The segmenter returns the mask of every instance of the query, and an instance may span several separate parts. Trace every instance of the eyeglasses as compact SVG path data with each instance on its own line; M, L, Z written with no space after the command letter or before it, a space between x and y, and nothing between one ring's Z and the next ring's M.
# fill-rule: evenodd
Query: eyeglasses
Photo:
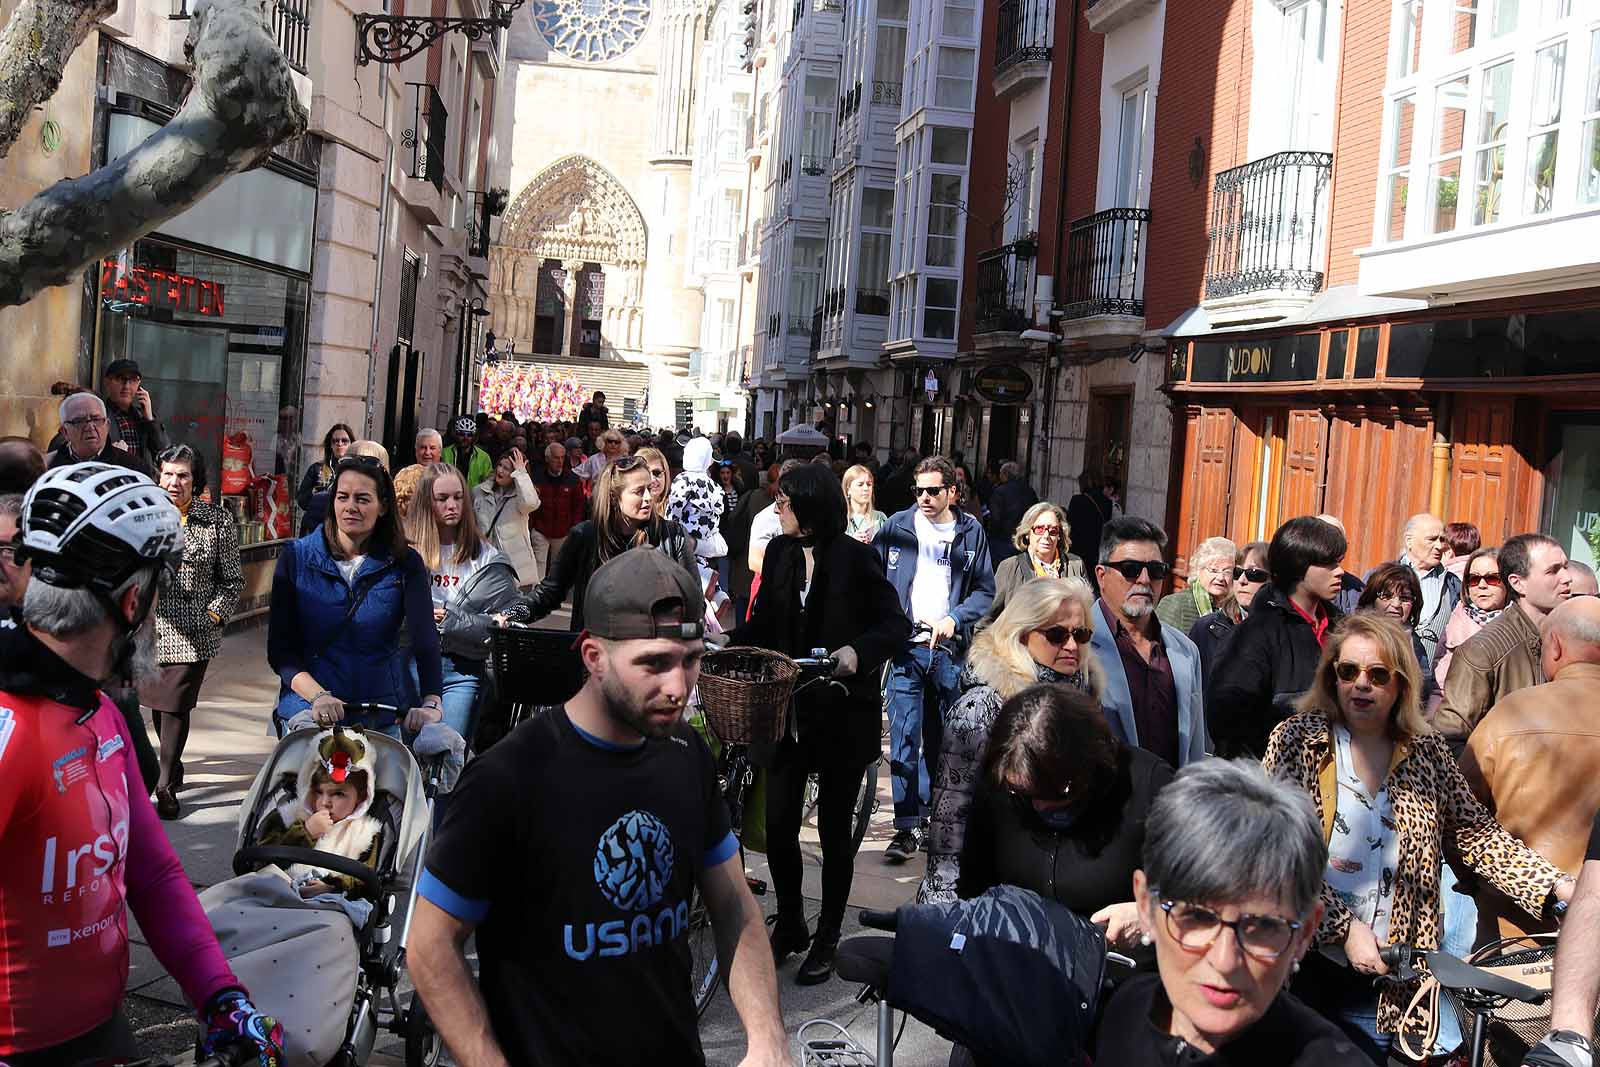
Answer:
M1165 562L1158 560L1149 561L1137 560L1123 560L1107 563L1103 565L1116 571L1126 580L1130 582L1137 581L1142 572L1148 571L1150 579L1154 581L1161 581L1168 575L1169 567Z
M362 455L347 455L340 459L336 467L336 472L341 470L356 469L368 470L373 469L382 469L383 463L378 457Z
M1210 949L1224 928L1232 929L1241 951L1261 962L1272 963L1288 951L1296 933L1302 929L1302 922L1269 915L1242 914L1235 920L1225 920L1212 909L1177 901L1161 900L1158 907L1165 913L1168 933L1180 947L1193 954L1200 954Z
M1467 585L1483 584L1496 587L1503 585L1501 576L1496 572L1485 573L1470 573L1467 577Z
M103 416L82 416L77 418L66 420L62 425L80 429L90 426L104 426L107 422L107 418Z
M1340 661L1335 666L1334 671L1339 680L1346 683L1355 683L1363 673L1368 677L1372 685L1379 687L1387 685L1393 677L1393 672L1387 667L1380 664L1364 667L1349 661Z
M1060 538L1062 534L1062 530L1059 525L1051 524L1043 524L1031 527L1032 534L1039 537L1047 537Z
M936 486L914 486L914 494L919 497L924 495L933 496L941 494L947 490L949 486L943 485Z
M1092 637L1093 631L1086 627L1071 628L1060 626L1056 626L1034 631L1041 636L1050 644L1057 647L1062 647L1070 636L1079 646L1088 644Z
M1376 600L1386 602L1414 603L1414 598L1409 591L1399 590L1380 591L1376 596Z
M661 468L649 468L649 472L653 478L658 479L663 478L665 473Z
M1254 583L1265 583L1270 577L1270 573L1266 569L1253 567L1237 567L1232 568L1232 577L1236 581L1243 577Z
M613 468L621 472L629 471L634 469L645 463L644 459L636 455L619 457L610 464Z

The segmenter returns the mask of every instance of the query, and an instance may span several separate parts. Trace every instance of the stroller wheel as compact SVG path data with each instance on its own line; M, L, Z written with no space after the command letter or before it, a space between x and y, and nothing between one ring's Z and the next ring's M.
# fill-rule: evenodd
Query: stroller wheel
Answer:
M405 1036L405 1067L437 1067L442 1057L443 1043L426 1010L419 995L414 992L406 1015Z

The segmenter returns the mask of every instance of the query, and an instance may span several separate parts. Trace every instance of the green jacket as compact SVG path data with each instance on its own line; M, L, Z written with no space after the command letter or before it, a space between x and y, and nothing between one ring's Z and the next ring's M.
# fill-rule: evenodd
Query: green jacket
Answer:
M468 491L492 477L494 466L493 462L483 449L475 446L468 465ZM452 445L444 449L442 457L443 462L459 468L456 458L456 446Z

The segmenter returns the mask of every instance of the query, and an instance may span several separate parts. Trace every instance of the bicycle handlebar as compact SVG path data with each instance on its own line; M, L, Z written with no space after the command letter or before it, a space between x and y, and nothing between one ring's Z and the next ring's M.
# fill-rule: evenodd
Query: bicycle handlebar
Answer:
M1410 945L1394 944L1380 950L1380 957L1391 972L1390 981L1405 981L1417 976L1412 962L1420 955L1427 964L1429 973L1443 988L1457 992L1475 992L1535 1005L1548 998L1551 991L1538 989L1515 980L1470 964L1448 953L1419 950Z
M347 857L310 848L280 845L253 845L240 850L234 857L235 874L249 873L255 864L278 863L289 865L303 864L327 870L359 880L375 899L381 894L382 884L375 870L358 861Z

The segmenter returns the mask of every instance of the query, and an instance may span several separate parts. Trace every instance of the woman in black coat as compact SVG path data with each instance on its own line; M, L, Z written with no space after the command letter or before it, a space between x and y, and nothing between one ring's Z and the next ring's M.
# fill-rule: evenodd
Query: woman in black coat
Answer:
M1293 713L1296 700L1312 685L1326 633L1342 615L1333 602L1340 592L1343 573L1340 565L1348 547L1343 532L1319 518L1301 517L1289 520L1276 531L1267 551L1271 581L1257 592L1247 618L1236 627L1225 654L1212 667L1205 694L1206 720L1216 754L1229 758L1245 756L1260 759L1274 727Z
M787 738L777 744L770 763L766 813L767 853L779 907L771 942L777 959L812 946L796 978L800 984L817 984L831 977L852 878L855 848L851 833L853 809L865 769L879 754L882 705L878 678L881 666L910 639L911 626L874 550L846 534L846 504L838 481L826 468L804 463L780 477L776 502L783 531L766 549L762 580L747 623L735 630L730 643L768 648L793 656L806 656L813 648L825 648L840 661L835 674L849 690L843 696L833 686L815 686L797 696ZM823 858L821 918L813 941L803 916L802 865L799 838L806 780L811 771L819 773L818 822Z

